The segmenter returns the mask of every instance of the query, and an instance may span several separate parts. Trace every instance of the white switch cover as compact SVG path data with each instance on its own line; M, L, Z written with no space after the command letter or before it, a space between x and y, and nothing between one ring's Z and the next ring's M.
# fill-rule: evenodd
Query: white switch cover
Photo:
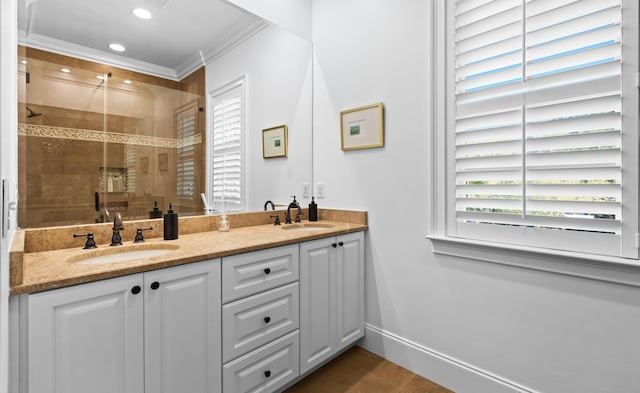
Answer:
M309 198L310 196L310 183L303 183L303 198Z
M324 183L317 183L317 192L316 194L317 198L322 199L325 197L325 187Z

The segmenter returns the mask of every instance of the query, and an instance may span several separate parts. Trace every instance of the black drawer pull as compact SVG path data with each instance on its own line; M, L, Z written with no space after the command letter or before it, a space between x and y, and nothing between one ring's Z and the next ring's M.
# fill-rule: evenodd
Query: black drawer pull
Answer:
M157 290L160 286L159 282L155 281L153 282L152 282L150 286L152 290Z
M337 248L337 243L333 243L331 246L334 248Z
M264 318L264 321L267 325L271 320L272 319L268 316Z
M133 287L132 288L131 290L132 294L136 295L140 293L141 291L141 287L138 285L137 285Z
M265 268L264 271L265 274L268 275L271 273L271 269L269 268Z
M344 247L344 243L342 241L337 244L342 247L343 245Z
M271 371L267 370L264 372L265 377L268 378L271 376Z

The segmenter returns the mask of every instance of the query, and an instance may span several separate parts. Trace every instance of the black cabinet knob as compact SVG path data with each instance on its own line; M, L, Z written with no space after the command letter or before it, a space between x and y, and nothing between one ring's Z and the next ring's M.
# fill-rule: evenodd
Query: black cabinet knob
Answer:
M264 271L265 274L267 275L271 273L271 269L269 268L265 268Z
M264 318L264 321L267 325L271 320L272 319L268 316Z
M333 243L331 246L334 248L337 248L337 243Z
M343 245L344 247L344 243L342 241L337 244L342 247Z
M265 377L268 378L271 376L271 371L267 370L264 372Z
M131 290L132 294L136 295L140 293L141 291L141 287L137 285L133 287L132 288Z
M152 282L150 286L152 290L157 290L160 286L159 282L155 281L153 282Z

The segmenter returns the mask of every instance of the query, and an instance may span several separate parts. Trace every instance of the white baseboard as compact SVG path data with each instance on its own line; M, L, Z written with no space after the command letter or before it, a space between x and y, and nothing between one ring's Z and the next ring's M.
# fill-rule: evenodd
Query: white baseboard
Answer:
M445 387L458 393L537 393L537 391L527 388L438 352L369 324L365 324L365 338L358 344L365 349Z

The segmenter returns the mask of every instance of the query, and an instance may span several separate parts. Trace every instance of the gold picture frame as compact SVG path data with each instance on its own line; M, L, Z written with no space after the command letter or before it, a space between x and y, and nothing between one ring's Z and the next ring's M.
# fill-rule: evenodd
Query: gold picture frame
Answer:
M382 147L384 146L384 108L383 103L373 104L343 111L340 113L341 135L341 148L343 151Z
M262 130L263 159L269 158L286 157L288 156L288 128L286 124Z

